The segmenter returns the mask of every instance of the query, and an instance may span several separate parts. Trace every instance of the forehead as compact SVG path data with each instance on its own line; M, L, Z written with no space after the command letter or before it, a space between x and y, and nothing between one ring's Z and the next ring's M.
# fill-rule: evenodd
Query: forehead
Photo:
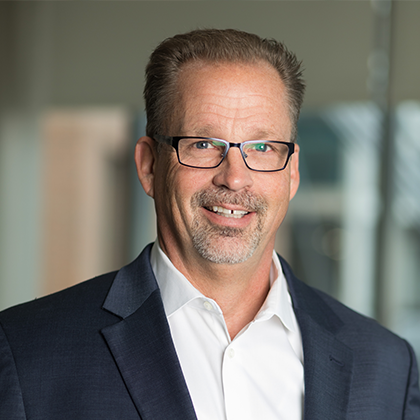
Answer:
M265 62L251 63L199 63L188 63L182 70L178 78L177 115L178 132L182 135L198 135L216 137L221 137L230 134L236 136L255 137L268 136L285 137L289 135L291 125L288 110L287 93L284 85L277 72L272 66Z

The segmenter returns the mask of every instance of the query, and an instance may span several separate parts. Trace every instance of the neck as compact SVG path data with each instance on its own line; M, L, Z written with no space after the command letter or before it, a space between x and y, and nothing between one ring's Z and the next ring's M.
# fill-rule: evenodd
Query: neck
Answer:
M270 270L272 262L272 249L268 248L263 252L253 256L243 263L235 264L218 264L202 259L198 262L186 256L174 255L162 247L163 250L177 269L189 280L192 285L207 297L215 300L221 309L231 338L232 339L247 325L253 320L263 304L269 291L270 285Z

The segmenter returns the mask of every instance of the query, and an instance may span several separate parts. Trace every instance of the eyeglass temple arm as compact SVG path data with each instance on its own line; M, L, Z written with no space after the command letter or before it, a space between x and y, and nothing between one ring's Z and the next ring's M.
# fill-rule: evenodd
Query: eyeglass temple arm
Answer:
M154 139L160 143L169 144L167 145L172 145L173 143L173 137L156 134L153 137Z

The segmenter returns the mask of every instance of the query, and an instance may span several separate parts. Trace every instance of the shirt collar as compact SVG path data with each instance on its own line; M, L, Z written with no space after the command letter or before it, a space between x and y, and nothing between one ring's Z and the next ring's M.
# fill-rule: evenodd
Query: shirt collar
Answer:
M270 318L274 315L278 317L287 329L293 332L297 331L298 329L296 318L294 314L291 297L289 293L286 279L283 272L279 258L276 252L274 250L272 264L270 271L270 290L264 303L255 318L256 322L265 320Z
M151 265L161 292L162 299L166 315L169 317L186 305L193 304L197 299L202 300L207 300L212 302L216 312L221 312L216 302L206 297L189 282L182 273L177 270L161 248L157 240L156 240L152 248L150 258ZM265 301L255 319L256 322L263 321L268 319L275 315L281 320L285 327L291 331L297 331L297 325L293 310L291 298L287 287L287 283L277 254L273 251L273 260L270 272L270 290Z
M151 250L150 260L152 268L159 286L166 315L169 317L186 305L196 299L205 298L205 296L199 291L186 279L184 275L175 268L170 260L162 250L157 240L156 240Z

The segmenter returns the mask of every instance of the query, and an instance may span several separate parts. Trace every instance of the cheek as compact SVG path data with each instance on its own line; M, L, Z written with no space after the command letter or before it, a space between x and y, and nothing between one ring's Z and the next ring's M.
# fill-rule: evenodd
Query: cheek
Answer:
M204 187L203 182L203 174L197 173L193 169L182 166L177 162L170 162L166 167L160 168L159 187L159 198L156 203L159 209L163 209L168 217L176 222L188 218L191 212L191 198L195 192Z
M163 217L167 218L171 208L173 207L173 193L176 189L175 183L176 177L175 175L176 171L176 165L172 160L161 157L156 165L155 172L155 206L158 217L164 216Z
M278 219L282 220L284 217L287 210L290 199L290 178L288 173L282 173L281 176L273 178L269 183L266 179L260 184L264 186L261 194L266 198L269 209L269 213L271 213L271 218L274 220Z
M212 176L210 170L200 170L179 165L170 173L168 173L170 188L179 203L183 202L189 204L193 195L198 192L212 187Z

